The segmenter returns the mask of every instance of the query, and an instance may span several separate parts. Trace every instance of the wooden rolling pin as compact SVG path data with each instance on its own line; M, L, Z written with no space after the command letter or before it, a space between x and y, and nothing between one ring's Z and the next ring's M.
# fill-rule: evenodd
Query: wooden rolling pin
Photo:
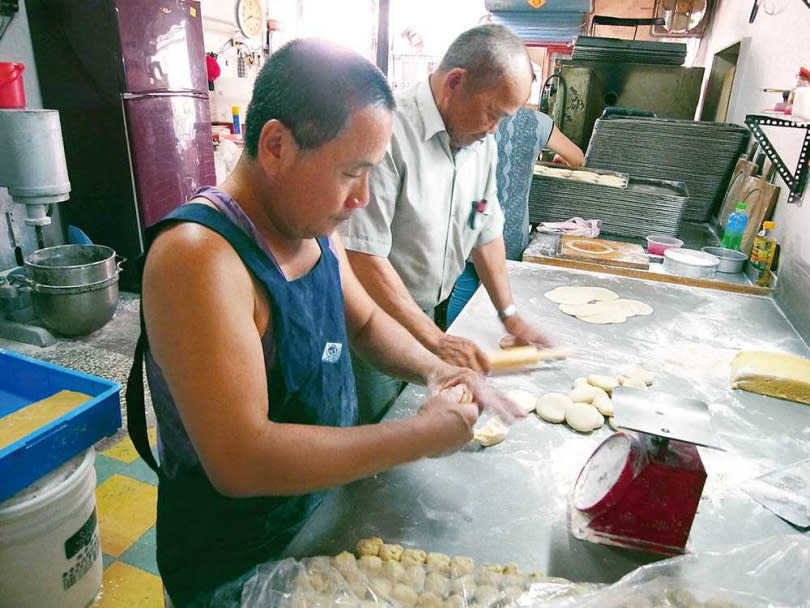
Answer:
M575 349L568 347L560 347L544 349L533 346L524 346L489 352L487 355L490 365L492 371L515 369L537 364L542 361L561 359L569 357L575 353Z

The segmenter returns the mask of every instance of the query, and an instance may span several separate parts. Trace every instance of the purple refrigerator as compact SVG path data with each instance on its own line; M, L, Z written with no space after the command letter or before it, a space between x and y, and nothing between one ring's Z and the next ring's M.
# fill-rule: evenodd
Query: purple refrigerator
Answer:
M108 245L130 260L142 253L144 229L184 202L199 186L215 184L215 178L200 2L187 0L28 0L27 5L35 57L45 106L60 110L69 174L73 188L71 199L62 206L67 222L82 228L94 242ZM136 276L130 271L121 278L125 287L136 287Z

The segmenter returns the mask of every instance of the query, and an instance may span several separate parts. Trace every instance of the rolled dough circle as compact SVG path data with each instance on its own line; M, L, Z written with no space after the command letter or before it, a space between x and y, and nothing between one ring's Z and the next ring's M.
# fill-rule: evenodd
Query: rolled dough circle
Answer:
M558 304L584 304L593 301L605 301L614 300L619 298L618 294L608 289L600 287L576 286L563 286L554 289L544 294L546 298Z

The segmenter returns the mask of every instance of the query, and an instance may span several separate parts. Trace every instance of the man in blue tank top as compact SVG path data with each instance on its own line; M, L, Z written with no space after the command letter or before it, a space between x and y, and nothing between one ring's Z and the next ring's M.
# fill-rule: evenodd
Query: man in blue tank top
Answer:
M218 188L202 188L193 198L150 229L143 279L142 308L144 329L128 387L130 433L141 455L159 470L157 545L159 570L174 605L224 605L238 602L240 585L260 562L277 558L322 499L322 491L413 460L449 453L467 443L482 406L514 416L514 405L487 388L476 373L446 364L426 349L372 301L353 274L335 227L368 202L368 171L383 158L391 134L393 97L382 73L358 55L317 41L297 40L276 51L259 74L247 115L245 151L233 173ZM393 376L442 388L465 382L476 402L458 403L433 391L416 417L357 427L357 405L348 344ZM158 424L160 467L149 452L143 416L141 368L144 359Z

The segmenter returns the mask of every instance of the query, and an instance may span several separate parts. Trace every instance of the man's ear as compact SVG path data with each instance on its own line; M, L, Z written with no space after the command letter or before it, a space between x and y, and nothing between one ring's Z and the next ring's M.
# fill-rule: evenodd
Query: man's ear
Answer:
M276 119L272 119L265 122L260 135L257 150L257 158L262 167L272 175L277 174L278 170L290 162L291 156L298 150L291 132L283 123Z
M456 91L457 90L464 85L467 75L467 70L463 68L457 67L448 71L445 76L444 85L448 92Z

